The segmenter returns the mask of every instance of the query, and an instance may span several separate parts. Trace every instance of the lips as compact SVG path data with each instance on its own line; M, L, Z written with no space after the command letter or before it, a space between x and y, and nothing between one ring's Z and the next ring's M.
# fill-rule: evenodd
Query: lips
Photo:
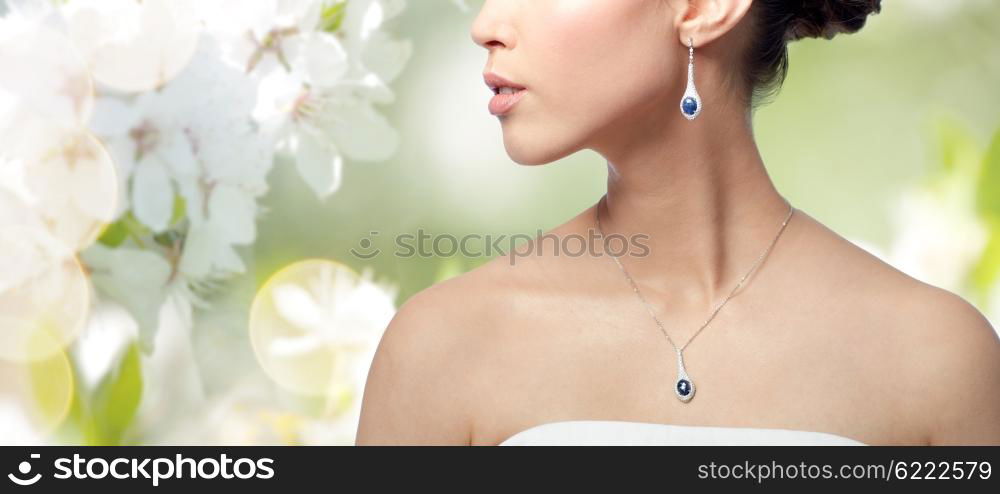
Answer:
M510 112L516 104L524 95L527 89L522 85L515 83L496 74L491 72L484 73L484 81L489 88L495 93L489 104L489 109L490 113L496 116L504 115Z

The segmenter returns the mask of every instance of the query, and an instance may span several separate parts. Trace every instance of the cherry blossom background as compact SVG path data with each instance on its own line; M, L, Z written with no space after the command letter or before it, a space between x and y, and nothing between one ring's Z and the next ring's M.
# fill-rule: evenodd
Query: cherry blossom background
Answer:
M489 260L456 256L401 258L393 255L393 236L421 229L431 234L531 234L561 223L598 199L604 188L604 162L591 153L579 153L547 167L519 167L509 163L496 121L484 109L490 93L480 81L486 53L470 41L468 31L479 0L0 0L0 444L353 444L364 382L376 344L398 305L418 290ZM1000 19L997 2L916 0L903 6L888 5L857 35L793 43L789 77L777 101L755 114L755 131L771 176L791 201L903 271L966 296L996 323L1000 316L1000 35L989 27ZM383 251L370 259L351 255L358 246Z
M277 162L293 168L320 201L341 189L344 162L378 162L396 152L400 135L377 108L394 102L391 85L409 60L413 45L382 28L406 7L402 0L265 0L253 1L133 0L7 1L0 22L0 126L2 130L0 235L3 371L11 376L3 406L3 442L54 442L100 444L179 442L352 442L364 379L374 348L395 307L395 286L379 283L333 259L302 260L284 267L258 289L244 323L258 363L270 386L233 375L225 390L209 393L195 355L192 332L199 314L227 314L212 301L237 287L229 282L247 274L247 257L240 250L256 241L260 198L268 193L268 175ZM228 364L225 348L212 349L222 366Z

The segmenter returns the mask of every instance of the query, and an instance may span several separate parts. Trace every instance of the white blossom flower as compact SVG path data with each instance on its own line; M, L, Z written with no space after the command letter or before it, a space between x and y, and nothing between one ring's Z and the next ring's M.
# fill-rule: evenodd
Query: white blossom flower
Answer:
M206 307L199 295L217 280L246 270L237 249L255 241L259 198L268 191L267 177L277 151L290 154L304 180L321 199L340 189L344 160L377 161L388 158L398 146L398 134L376 108L395 99L389 84L398 77L413 52L411 44L382 30L384 23L404 10L405 0L142 0L74 0L67 2L0 0L0 171L0 236L11 236L0 247L13 255L0 257L0 295L18 294L19 286L46 272L24 258L58 251L61 270L78 274L80 293L88 295L83 267L100 296L87 320L88 296L61 307L79 306L83 335L74 346L83 383L94 387L111 368L125 346L137 338L147 352L142 365L146 392L139 415L139 434L191 412L210 409L193 356L193 306ZM369 270L361 276L337 276L321 269L312 283L277 285L272 297L280 320L291 332L271 336L263 356L293 364L298 359L327 359L321 389L307 389L323 405L322 417L254 401L242 402L247 415L223 413L223 422L270 430L282 443L352 443L367 370L383 330L393 312L394 288L372 283ZM54 281L34 292L61 296ZM204 439L217 423L211 423L191 437ZM0 304L27 306L14 297L0 298ZM95 243L104 225L115 221Z
M0 155L0 201L6 204L0 212L0 225L18 224L46 230L73 252L90 245L97 237L103 226L112 221L115 212L118 180L114 164L104 146L85 129L53 126L34 128L42 131L30 136L22 134L18 151L22 155L14 157Z
M318 16L320 1L300 1L285 5L284 15L275 15L257 23L250 37L255 43L251 52L237 50L236 63L244 64L260 78L260 84L254 117L281 150L292 154L300 173L319 198L326 198L340 187L344 157L365 161L378 161L388 158L398 146L398 137L395 131L372 106L372 102L387 103L394 97L386 84L396 77L412 51L408 42L397 42L375 30L384 19L396 14L402 8L403 2L363 1L347 2L343 22L336 35L323 30ZM273 12L277 6L270 2L263 2L257 7L262 12ZM370 61L367 65L362 58L367 54ZM236 38L245 45L246 37Z
M316 0L261 0L250 2L239 0L219 0L199 3L198 14L208 31L219 40L223 55L227 61L249 73L265 73L280 67L290 70L290 59L299 59L295 55L302 51L303 35L314 34L319 25L324 1Z
M244 266L232 246L249 244L255 239L256 199L267 191L266 175L273 163L272 143L260 136L250 117L254 101L254 86L238 70L222 62L211 39L205 37L191 64L160 91L140 94L130 103L109 96L98 100L94 127L106 134L122 168L131 172L131 208L137 219L155 232L162 232L170 227L178 196L183 198L190 224L180 262L180 273L195 279L244 271Z
M40 120L47 126L79 127L86 124L92 111L93 103L93 83L87 67L72 41L63 33L37 20L30 20L23 15L0 18L0 65L3 69L0 73L0 92L7 93L0 100L8 100L1 107L10 105L10 111L17 113L18 125L6 129L0 125L4 132L0 138L5 140L5 150L9 150L9 146L17 145L17 136L26 118ZM51 13L40 17L48 19Z
M47 229L72 249L82 248L94 240L101 227L112 219L115 206L115 170L105 149L84 127L91 115L93 104L93 87L89 72L69 39L51 26L55 10L26 2L16 2L14 13L0 20L0 90L0 178L0 188L6 189L5 208L0 213L0 224L17 224Z
M156 89L170 80L186 66L196 50L201 29L197 19L194 0L146 0L139 2L132 0L75 0L60 4L66 20L69 35L88 63L96 79L107 86L121 91L134 92Z

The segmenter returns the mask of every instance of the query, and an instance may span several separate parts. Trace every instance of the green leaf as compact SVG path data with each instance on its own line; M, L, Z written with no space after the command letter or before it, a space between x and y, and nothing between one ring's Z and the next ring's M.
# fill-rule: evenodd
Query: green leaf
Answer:
M141 399L143 386L141 368L140 353L137 343L131 343L117 364L116 369L105 377L92 395L91 408L97 443L104 445L121 445L124 433L135 417Z
M347 0L336 0L324 6L321 12L321 16L319 30L330 33L334 33L339 30L343 22L346 12L346 8Z
M98 239L100 243L110 247L117 247L121 245L128 236L128 229L124 222L120 220L108 225L104 231Z
M1000 220L1000 128L994 135L983 159L979 178L976 202L979 213L986 218Z
M118 247L122 245L126 239L130 237L134 239L138 245L143 245L142 238L152 232L136 218L130 210L117 221L109 225L98 239L98 242L109 247ZM175 212L176 210L176 201L175 203Z
M172 215L168 225L173 226L186 216L186 201L182 195L177 194L174 201Z

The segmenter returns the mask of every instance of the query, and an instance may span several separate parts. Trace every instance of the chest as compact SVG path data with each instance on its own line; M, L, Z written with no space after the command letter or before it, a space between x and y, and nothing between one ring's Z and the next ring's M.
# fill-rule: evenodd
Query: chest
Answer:
M582 419L634 421L684 425L777 428L835 433L871 444L911 444L920 442L921 432L900 416L900 397L893 395L893 381L899 372L884 341L876 336L865 342L860 336L877 334L857 319L830 317L819 323L808 313L768 311L748 302L741 307L734 304L699 331L701 324L693 320L671 325L663 318L664 329L683 352L684 369L695 390L688 402L679 400L675 391L679 374L677 352L641 305L628 306L632 311L610 310L605 307L577 307L573 310L549 310L511 321L484 361L484 369L503 369L489 380L495 384L483 401L491 406L480 414L474 441L494 445L517 431L546 422Z

